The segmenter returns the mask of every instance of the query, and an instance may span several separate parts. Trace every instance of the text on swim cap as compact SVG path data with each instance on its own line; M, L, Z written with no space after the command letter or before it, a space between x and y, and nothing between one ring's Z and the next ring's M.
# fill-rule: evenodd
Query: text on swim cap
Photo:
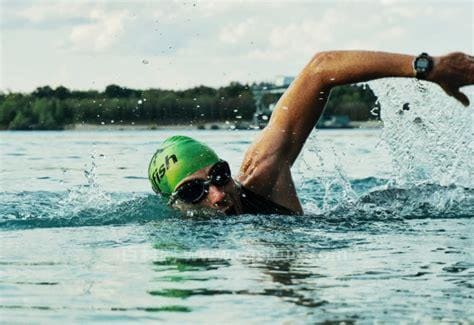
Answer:
M178 162L177 155L173 154L169 156L165 156L165 160L163 164L161 164L159 168L153 172L152 176L158 184L159 183L160 183L163 178L164 177L166 172L170 167L170 161L174 162L172 163L174 164Z

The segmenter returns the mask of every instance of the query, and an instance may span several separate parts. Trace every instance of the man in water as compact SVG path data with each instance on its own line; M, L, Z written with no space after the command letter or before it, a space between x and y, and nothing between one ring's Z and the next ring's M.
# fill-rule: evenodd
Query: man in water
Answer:
M461 53L452 53L444 56L432 57L425 53L416 57L408 55L362 51L330 51L316 54L304 68L279 100L268 124L254 141L246 153L238 174L233 180L227 162L221 160L213 150L206 145L191 138L182 136L174 136L164 141L151 160L149 167L149 177L154 191L168 199L171 206L182 211L198 211L222 214L303 214L303 210L297 194L291 174L291 168L299 154L307 138L322 114L331 89L336 86L367 81L387 77L399 77L416 78L436 83L449 95L457 99L465 106L469 106L469 99L460 91L460 87L474 84L474 57Z

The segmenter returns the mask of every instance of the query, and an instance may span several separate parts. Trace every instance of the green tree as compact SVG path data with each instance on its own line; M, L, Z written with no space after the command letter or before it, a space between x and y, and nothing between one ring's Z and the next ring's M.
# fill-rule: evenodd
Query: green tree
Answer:
M54 90L54 97L59 98L57 99L63 100L68 98L71 96L71 92L66 87L60 86Z
M50 98L54 96L55 94L53 89L49 86L44 86L42 87L38 87L34 92L33 90L32 96L38 98Z
M141 91L139 91L127 88L118 86L118 85L113 84L107 86L104 93L106 97L113 98L121 98L134 97L138 97L141 95Z
M9 125L9 129L14 130L28 130L32 129L32 118L28 116L20 110L15 116L13 120L11 121Z
M0 105L0 124L3 127L7 127L15 118L18 112L21 110L27 109L29 106L29 97L21 94L9 94L5 96Z
M31 127L35 129L45 130L49 130L62 129L64 121L59 119L62 112L59 112L58 107L58 100L50 100L43 98L35 101L32 106L33 119L37 123Z

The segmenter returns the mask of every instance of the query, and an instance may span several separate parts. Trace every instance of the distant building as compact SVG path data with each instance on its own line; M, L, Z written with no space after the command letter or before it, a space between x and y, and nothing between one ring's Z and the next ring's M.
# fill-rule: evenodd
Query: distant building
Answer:
M274 85L277 87L287 87L292 83L295 78L290 76L277 76L275 79Z
M275 106L275 103L270 104L269 106L265 106L262 101L263 96L266 94L283 94L289 86L294 79L294 77L288 76L277 76L274 82L271 86L267 86L263 87L259 86L254 87L252 90L256 104L256 111L254 115L253 123L255 127L262 128L266 126L273 110Z

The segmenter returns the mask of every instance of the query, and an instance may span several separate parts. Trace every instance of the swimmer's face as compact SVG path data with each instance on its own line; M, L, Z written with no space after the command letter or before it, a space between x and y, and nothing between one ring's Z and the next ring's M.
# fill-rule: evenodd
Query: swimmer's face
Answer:
M211 182L207 191L203 193L203 197L196 203L189 203L177 198L173 200L171 206L174 208L186 213L201 212L204 214L225 214L229 215L242 213L242 208L240 198L240 192L237 184L231 177L228 182L220 186L216 185ZM178 189L185 184L197 180L209 180L209 174L213 166L209 166L199 170L182 180L176 187Z

